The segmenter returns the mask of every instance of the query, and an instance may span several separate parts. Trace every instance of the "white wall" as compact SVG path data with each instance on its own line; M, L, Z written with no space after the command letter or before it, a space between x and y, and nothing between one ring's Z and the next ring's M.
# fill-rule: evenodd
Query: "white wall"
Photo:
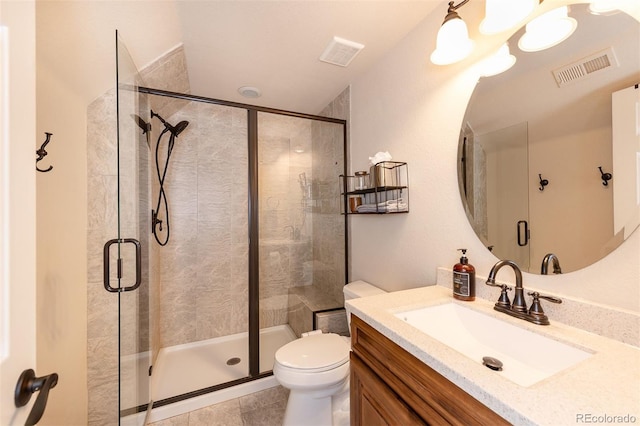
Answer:
M473 65L477 55L458 64L443 67L430 64L429 56L435 45L435 39L446 10L446 1L428 17L379 63L352 84L351 170L359 170L367 166L368 158L379 151L390 151L396 161L408 161L411 198L409 215L351 217L352 256L351 279L361 279L374 283L387 290L397 290L434 284L436 279L436 267L452 267L458 260L457 248L467 247L469 260L476 267L478 275L485 276L497 259L485 249L469 225L462 206L457 185L456 157L458 136L466 106L478 77ZM640 307L640 232L636 231L620 248L600 261L579 271L554 277L525 274L525 287L638 311ZM470 28L481 19L478 8L474 9L470 3L461 10ZM501 271L499 279L512 280L511 271ZM549 8L564 1L548 0L543 4ZM488 49L487 45L497 41L491 40L478 47Z
M33 397L25 407L15 408L13 391L22 372L28 369L34 369L38 375L46 374L37 369L35 337L36 331L36 320L33 309L36 300L34 261L36 246L34 225L35 221L35 173L30 141L35 138L35 74L33 66L35 59L35 5L33 1L10 2L2 1L0 7L0 217L0 424L22 424L28 416L34 404Z

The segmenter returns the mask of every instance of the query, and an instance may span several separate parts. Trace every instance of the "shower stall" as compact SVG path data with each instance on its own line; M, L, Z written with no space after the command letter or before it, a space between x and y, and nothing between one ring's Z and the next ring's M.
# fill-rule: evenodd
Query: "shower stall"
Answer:
M121 418L271 376L275 350L312 328L316 313L342 309L342 287L347 280L346 217L340 214L338 176L346 173L346 120L259 107L146 87L122 43L116 33L118 82L116 93L117 115L117 236L103 245L105 293L118 298L119 317L118 410Z

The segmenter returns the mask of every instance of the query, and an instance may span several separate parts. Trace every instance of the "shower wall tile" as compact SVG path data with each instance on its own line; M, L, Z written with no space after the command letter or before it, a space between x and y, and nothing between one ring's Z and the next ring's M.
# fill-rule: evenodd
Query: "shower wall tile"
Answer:
M112 408L117 405L118 385L118 309L118 298L116 294L105 291L103 284L102 270L103 266L103 244L108 240L117 237L117 151L115 121L115 91L111 90L90 104L87 109L87 132L88 204L87 261L88 267L87 286L87 350L88 424L117 424L117 411Z
M190 93L190 85L183 45L179 45L140 71L144 86L151 88L158 89L180 93ZM152 105L152 109L166 119L168 117L188 105L188 101L165 97L156 97L155 101Z
M190 134L180 135L175 146L170 161L164 187L168 202L170 215L197 215L197 196L198 178L197 169L193 166L197 161L197 152L191 148L188 144L194 141Z
M315 216L313 245L314 259L319 268L314 271L314 285L317 284L320 291L332 299L343 301L342 289L345 279L344 217L340 214L339 207L340 195L337 177L344 172L343 168L344 160L342 126L328 125L324 123L314 123L313 155L313 166L314 174L322 184L319 188L319 196L322 201L319 211ZM347 88L330 104L322 111L321 115L348 120L350 112L350 89Z
M302 333L310 331L313 329L312 312L307 305L304 304L303 301L299 295L290 292L288 296L288 313L289 325L296 336L300 337Z
M93 337L88 339L88 350L96 356L89 359L87 368L92 377L92 385L100 385L113 384L114 377L116 381L116 390L117 388L118 365L117 346L114 351L110 334L98 337Z
M261 291L260 304L260 328L266 328L278 325L287 324L288 322L288 298L286 291L278 290L279 294L263 297Z
M182 325L176 324L178 332L172 331L167 317L174 319L178 315L187 315L182 311L172 313L168 302L160 307L164 333L171 335L173 344L184 343L216 337L246 330L248 232L247 211L247 113L238 114L235 108L192 102L167 119L172 123L187 120L190 124L177 139L175 150L184 149L176 158L175 167L167 178L168 194L178 194L171 196L171 211L194 212L196 220L188 225L196 232L196 246L190 256L175 261L177 255L169 245L160 249L161 263L168 261L195 270L187 286L182 286L183 291L190 292L195 329L185 332ZM172 276L164 268L161 272L163 284ZM167 295L168 289L163 288L161 301L177 295ZM173 222L180 220L177 215Z
M88 192L91 196L88 203L88 229L91 230L109 228L117 231L117 186L118 180L117 175L91 175L88 177L87 188Z
M321 330L326 333L334 333L346 336L350 336L345 310L342 309L334 312L325 312L316 314L316 319L317 329Z
M89 415L88 426L114 426L118 425L118 415L117 410L113 408L118 406L118 380L117 376L112 379L113 383L93 385L90 390L88 397Z
M87 159L89 176L117 175L117 143L115 123L115 90L112 89L97 99L88 106L87 111Z
M161 320L160 324L161 346L166 347L181 344L187 342L195 341L196 331L196 313L194 308L195 302L192 291L187 288L190 283L167 281L161 281L162 297L160 303Z
M88 303L91 308L87 311L88 339L112 337L118 335L118 328L117 313L118 305L117 294L108 292L104 289L102 281L89 283L88 290Z

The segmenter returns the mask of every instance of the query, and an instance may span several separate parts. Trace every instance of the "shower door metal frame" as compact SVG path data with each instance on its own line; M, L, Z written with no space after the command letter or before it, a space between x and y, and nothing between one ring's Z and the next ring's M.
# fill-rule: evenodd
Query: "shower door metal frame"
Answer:
M219 105L247 110L248 118L248 208L249 236L249 294L249 327L248 331L249 343L249 375L243 378L201 389L158 401L154 401L153 408L155 408L262 378L273 375L272 371L260 373L259 346L260 329L259 318L259 233L258 172L258 113L261 112L326 122L342 125L343 133L343 173L347 175L348 155L347 120L290 111L223 100L144 87L137 87L138 91L145 94ZM344 214L344 261L345 269L344 284L349 283L348 228L348 216ZM336 175L336 186L338 184Z

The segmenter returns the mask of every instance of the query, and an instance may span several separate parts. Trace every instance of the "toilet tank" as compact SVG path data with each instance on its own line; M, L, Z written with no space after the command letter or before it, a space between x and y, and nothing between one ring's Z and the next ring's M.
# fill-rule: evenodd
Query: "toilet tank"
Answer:
M386 293L385 291L367 282L359 280L346 284L343 289L344 297L345 301L353 299L371 296ZM345 303L345 307L349 329L350 331L351 317L351 310L349 306Z

